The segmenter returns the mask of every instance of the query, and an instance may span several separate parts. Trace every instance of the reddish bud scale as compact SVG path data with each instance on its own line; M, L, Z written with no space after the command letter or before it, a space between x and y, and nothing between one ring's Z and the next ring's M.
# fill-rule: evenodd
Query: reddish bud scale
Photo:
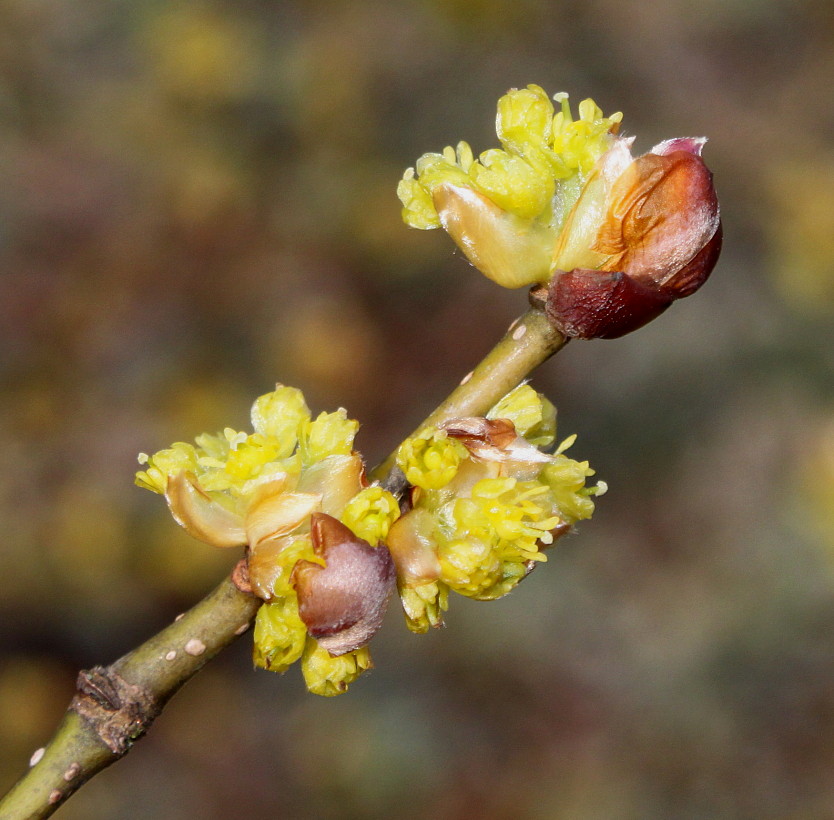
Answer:
M512 444L517 438L515 427L512 422L506 419L489 419L478 417L476 418L458 418L447 421L440 425L441 429L445 429L448 435L461 441L470 451L480 446L486 446L500 449Z
M548 294L545 310L548 317L565 336L580 338L617 338L639 328L658 316L671 304L672 300L643 285L637 280L622 272L607 272L584 269L576 269L556 276Z
M609 257L599 270L583 269L555 273L548 291L546 312L552 323L567 336L582 338L616 338L640 327L663 312L675 300L690 295L706 281L718 259L722 238L718 202L710 172L699 156L702 140L680 139L661 144L650 153L638 158L621 174L612 187L605 216L592 249Z

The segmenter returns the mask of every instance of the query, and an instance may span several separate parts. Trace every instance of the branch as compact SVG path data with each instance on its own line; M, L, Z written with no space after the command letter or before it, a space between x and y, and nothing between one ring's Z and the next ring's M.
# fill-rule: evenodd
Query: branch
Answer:
M88 779L127 753L134 742L143 735L171 696L225 646L248 629L262 601L240 591L228 577L208 596L152 638L108 667L98 667L79 673L76 694L62 722L48 746L33 755L30 770L0 802L0 819L19 820L47 817Z
M47 817L87 780L123 756L145 732L173 694L223 648L248 629L262 601L237 587L234 573L203 600L155 636L108 667L98 667L79 673L76 694L60 726L48 746L33 755L29 770L0 803L0 820L24 820ZM423 423L419 429L455 417L481 415L566 343L567 339L551 327L542 312L534 307L522 316L477 367ZM394 492L404 490L405 479L394 463L394 453L371 474Z
M569 339L553 328L540 308L534 306L513 323L503 338L459 385L424 421L412 435L422 429L452 418L483 415L500 399L527 377L536 368L567 344ZM401 492L406 484L403 474L395 465L395 450L377 467L371 472L371 479L379 481L395 495Z

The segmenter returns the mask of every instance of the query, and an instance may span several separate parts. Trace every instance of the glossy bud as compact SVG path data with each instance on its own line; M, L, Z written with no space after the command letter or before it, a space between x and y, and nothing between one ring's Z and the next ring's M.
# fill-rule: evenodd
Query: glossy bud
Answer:
M719 207L710 172L699 156L704 138L682 138L663 142L649 153L634 160L615 180L607 196L605 210L591 250L606 259L597 269L583 268L555 272L548 290L546 312L551 321L564 335L581 338L615 338L637 329L664 311L674 300L690 295L705 282L718 260L722 238Z
M375 548L355 536L351 530L335 518L323 513L314 513L311 517L311 534L314 552L326 561L325 568L307 561L299 561L295 568L293 578L299 601L299 614L310 635L333 656L341 655L365 645L380 627L394 583L395 573L390 554L384 546Z

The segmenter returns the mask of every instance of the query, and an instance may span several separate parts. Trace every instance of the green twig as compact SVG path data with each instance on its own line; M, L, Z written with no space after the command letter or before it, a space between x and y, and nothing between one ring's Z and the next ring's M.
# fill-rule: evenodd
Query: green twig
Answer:
M0 820L24 820L49 817L55 809L91 777L127 753L134 742L143 735L170 697L205 664L249 627L262 601L241 590L230 577L187 613L145 643L108 667L98 667L79 674L76 694L61 725L47 746L33 755L29 770L0 802ZM522 316L476 368L424 422L421 428L450 418L481 415L568 341L550 326L542 312L534 307ZM405 481L390 455L371 475L394 491L405 489Z
M512 324L505 335L478 365L459 385L424 421L411 435L426 427L436 425L448 419L483 415L500 399L521 382L536 368L565 345L568 339L551 326L541 309L533 307ZM379 481L388 489L395 493L405 488L405 478L395 464L396 451L371 472L371 478Z
M237 636L247 630L261 602L249 594L240 591L230 579L226 579L198 604L152 638L108 667L99 667L80 673L75 696L58 730L46 748L35 753L28 771L0 803L0 819L17 820L47 817L88 779L127 753L132 745L147 729L172 695L206 663Z

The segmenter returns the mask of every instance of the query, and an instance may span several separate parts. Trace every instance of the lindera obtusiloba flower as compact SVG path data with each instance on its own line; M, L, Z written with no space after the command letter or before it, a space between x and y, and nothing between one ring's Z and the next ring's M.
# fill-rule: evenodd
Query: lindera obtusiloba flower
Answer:
M391 526L387 542L397 568L398 586L409 629L418 633L442 625L450 590L477 600L493 600L508 593L547 557L543 552L579 520L591 517L594 507L592 497L605 491L604 483L586 488L586 479L595 473L586 462L576 462L563 454L576 437L567 438L552 454L537 449L554 444L556 432L556 410L549 401L525 384L510 392L483 418L454 419L422 431L401 445L396 460L411 484L410 509Z
M395 497L378 487L367 485L361 456L353 450L353 440L359 425L342 410L312 418L301 391L281 385L255 401L251 410L252 434L227 428L219 435L202 434L193 444L178 442L150 457L141 453L139 459L147 468L137 474L136 484L164 495L175 520L196 538L217 547L246 546L251 590L265 601L257 615L254 632L255 665L282 673L298 659L309 690L320 695L337 695L371 664L367 643L380 626L394 583L394 570L388 550L379 544L400 511Z
M618 136L622 113L605 116L591 98L581 102L574 120L565 92L553 96L561 108L557 113L542 87L531 85L510 91L499 100L495 129L502 147L485 151L476 159L467 142L422 156L404 175L397 190L406 224L419 229L444 228L476 268L503 287L533 286L534 297L542 301L549 319L564 335L582 338L615 338L640 327L664 311L675 300L692 294L708 278L720 254L722 236L719 207L710 172L700 157L706 138L668 139L635 159L631 153L633 138Z
M367 645L380 626L396 579L409 628L419 632L441 624L450 589L481 601L506 595L545 557L542 551L593 510L592 496L605 488L584 486L593 469L564 455L569 439L552 454L540 451L555 441L556 411L552 404L525 384L506 395L485 418L455 418L403 442L397 459L412 487L402 506L390 492L366 482L363 461L352 445L358 426L342 409L312 418L300 390L282 385L254 401L251 434L227 428L219 435L201 434L193 444L179 442L151 456L139 454L145 469L137 473L136 484L165 496L174 519L194 537L218 547L245 546L250 589L265 602L257 612L254 634L254 664L281 673L298 660L310 692L336 696L372 664Z

